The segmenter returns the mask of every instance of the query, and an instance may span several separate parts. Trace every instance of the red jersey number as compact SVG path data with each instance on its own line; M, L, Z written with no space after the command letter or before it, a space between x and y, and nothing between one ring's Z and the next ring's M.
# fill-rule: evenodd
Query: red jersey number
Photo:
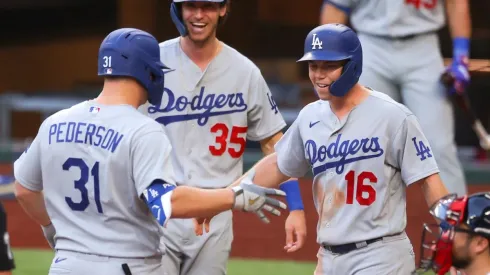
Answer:
M431 9L435 8L437 4L437 0L405 0L405 3L409 5L413 5L416 9L424 8L427 9Z
M247 127L235 126L231 127L231 135L229 136L230 131L227 125L223 123L217 123L210 128L211 133L217 133L215 140L215 144L209 146L209 150L213 156L222 156L227 150L232 158L238 158L242 156L245 150L246 140L244 135L247 131ZM229 145L232 144L236 146L230 147Z
M351 170L346 174L345 178L347 182L347 189L346 204L353 204L354 200L354 193L355 195L355 199L359 205L368 206L372 204L376 199L376 191L371 184L377 182L377 178L372 172L362 171L356 178L355 171Z

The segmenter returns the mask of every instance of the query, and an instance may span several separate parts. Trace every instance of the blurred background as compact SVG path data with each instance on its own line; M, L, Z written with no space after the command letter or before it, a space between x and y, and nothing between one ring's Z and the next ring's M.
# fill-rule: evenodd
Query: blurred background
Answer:
M8 227L17 267L13 274L46 274L52 256L39 228L22 212L12 196L10 185L12 178L12 163L32 140L44 118L59 110L94 97L100 92L102 81L97 76L97 52L102 39L112 30L122 27L135 27L151 32L160 42L175 37L178 33L169 16L169 0L0 0L0 24L3 36L0 42L0 194L8 215ZM302 56L304 40L308 32L318 24L323 0L233 0L230 16L218 32L218 38L247 56L259 66L286 121L290 124L304 105L316 99L307 76L307 67L294 62ZM317 249L315 229L317 217L311 199L311 179L306 179L302 186L308 221L308 243L302 251L289 255L281 250L284 243L283 216L268 226L239 213L235 217L235 237L229 274L312 274ZM471 128L468 119L455 107L456 140L470 190L490 190L490 163L486 153L478 148L478 140ZM471 1L472 27L470 70L474 70L490 65L490 1ZM485 127L489 130L490 110L490 68L473 71L468 93ZM422 221L427 218L426 209L419 211L421 194L416 190L409 194L409 233L417 253ZM439 31L441 51L449 64L452 53L451 39L447 27ZM257 144L249 141L245 156L245 170L262 156ZM252 258L257 261L244 260Z

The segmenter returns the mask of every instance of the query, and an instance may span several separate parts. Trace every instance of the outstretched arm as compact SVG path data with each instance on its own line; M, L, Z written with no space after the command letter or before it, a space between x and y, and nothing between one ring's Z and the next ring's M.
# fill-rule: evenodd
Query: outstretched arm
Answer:
M303 203L300 190L299 183L297 178L290 178L289 180L280 184L280 189L286 193L288 206L290 211L285 223L286 240L286 244L284 248L287 252L293 252L299 250L304 244L306 240L306 221ZM274 146L283 136L282 132L278 132L278 133L269 138L265 139L260 142L262 151L266 156L274 153Z
M257 213L262 209L270 211L273 214L279 216L280 212L277 208L287 209L286 205L278 200L271 197L274 196L285 196L285 193L280 190L263 188L253 184L250 178L246 178L237 186L230 188L208 190L185 186L176 187L175 185L167 183L162 180L156 180L147 188L142 193L142 198L147 204L152 213L161 226L165 226L167 221L172 218L210 217L227 210L235 209L244 211Z
M204 217L213 216L225 211L233 208L235 200L235 193L229 189L216 189L212 190L202 189L186 186L178 186L173 192L171 197L172 213L172 218L185 218Z
M234 182L230 187L239 185L242 180L246 177L253 171L256 173L252 181L257 185L268 188L278 188L280 184L290 178L282 173L279 169L277 165L277 154L275 152L265 157L255 164L252 169L251 169Z

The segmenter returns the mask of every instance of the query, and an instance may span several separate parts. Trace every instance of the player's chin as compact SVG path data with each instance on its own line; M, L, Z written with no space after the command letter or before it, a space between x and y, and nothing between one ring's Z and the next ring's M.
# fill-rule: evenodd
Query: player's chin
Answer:
M197 32L189 31L189 38L193 41L197 43L201 43L207 41L212 37L214 32L213 29L208 29L206 28L205 30Z
M328 88L326 89L320 89L316 90L318 97L322 100L329 100L333 97L332 96L328 90Z

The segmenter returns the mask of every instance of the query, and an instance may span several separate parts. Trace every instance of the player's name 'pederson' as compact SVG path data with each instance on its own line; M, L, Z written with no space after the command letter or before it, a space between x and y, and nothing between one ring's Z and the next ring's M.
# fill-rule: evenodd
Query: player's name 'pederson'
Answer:
M49 145L53 142L60 143L83 143L98 147L113 152L116 150L124 135L121 134L113 129L91 123L75 122L62 122L60 123L52 124L49 128Z

